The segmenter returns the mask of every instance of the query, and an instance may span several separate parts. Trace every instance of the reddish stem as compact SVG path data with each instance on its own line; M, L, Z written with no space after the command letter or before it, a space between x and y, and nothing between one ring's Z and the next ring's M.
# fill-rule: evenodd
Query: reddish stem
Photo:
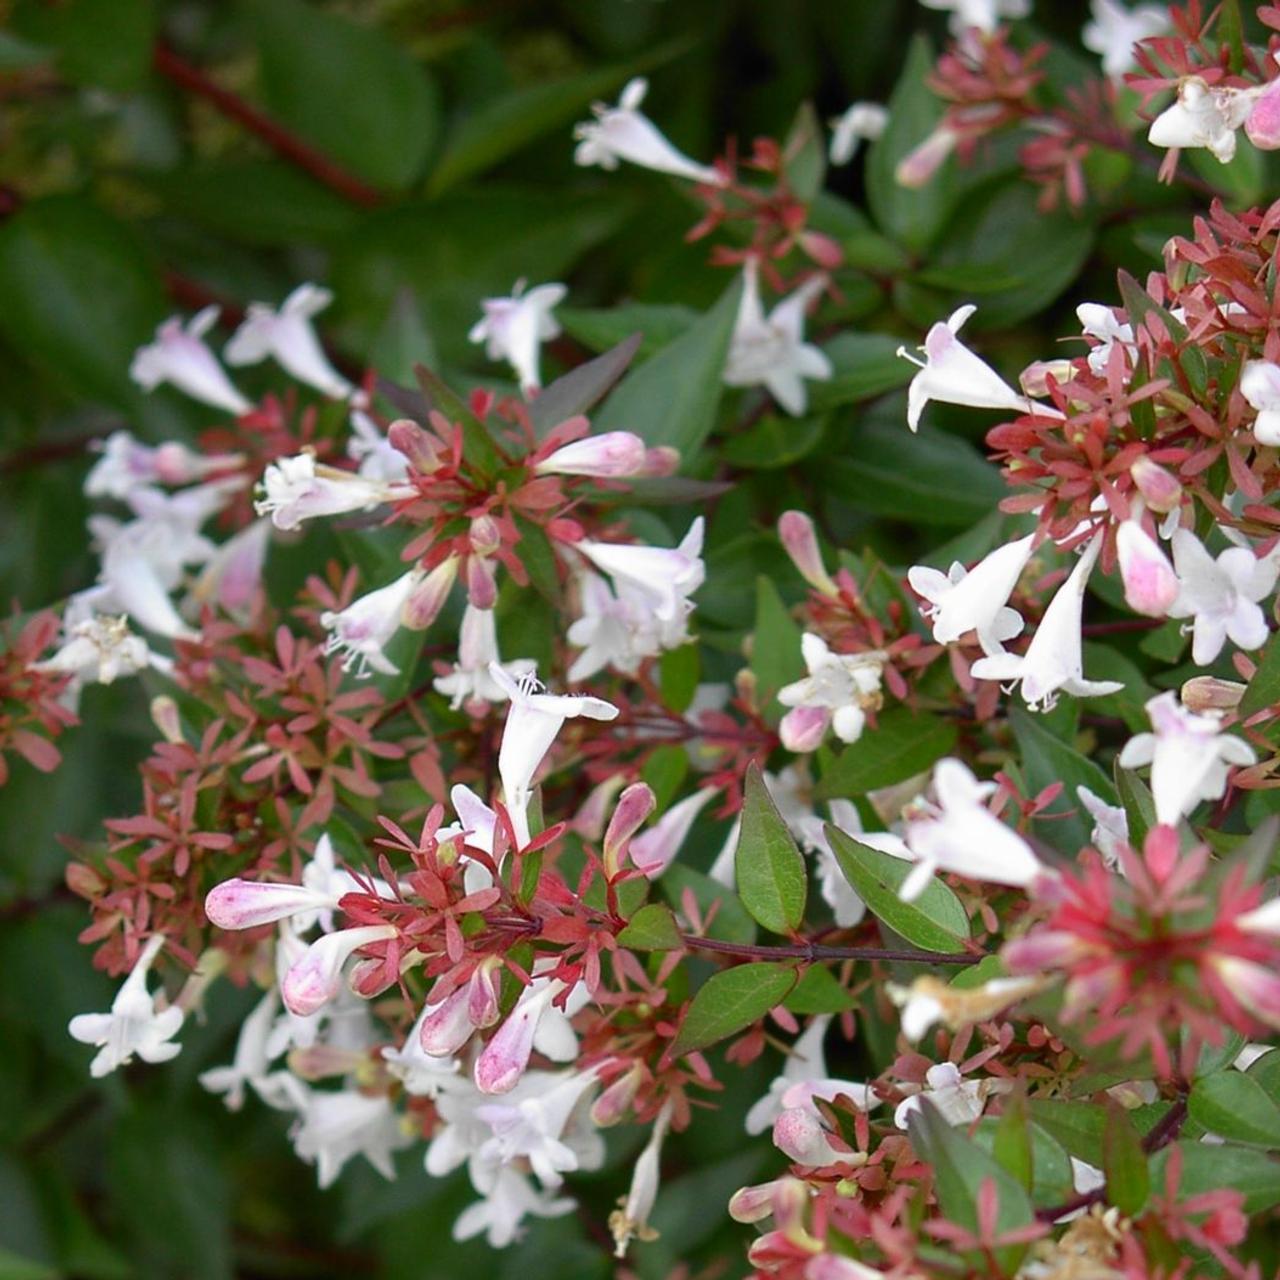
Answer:
M911 949L896 949L830 946L809 942L775 945L745 944L684 934L681 941L686 948L711 951L748 959L774 959L797 958L811 962L849 960L882 960L944 965L972 965L982 958L980 954L958 953L943 953Z
M152 59L156 70L182 88L207 100L225 115L241 124L283 157L350 202L367 209L382 204L382 195L268 116L246 102L236 94L222 87L162 43L156 43Z

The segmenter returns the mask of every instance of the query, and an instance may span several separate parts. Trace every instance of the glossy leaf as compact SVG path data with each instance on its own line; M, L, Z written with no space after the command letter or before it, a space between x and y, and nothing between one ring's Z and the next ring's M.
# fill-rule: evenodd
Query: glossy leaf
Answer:
M736 885L743 904L758 923L775 933L784 934L795 930L803 920L807 891L807 879L804 859L765 785L758 766L752 763L747 771L739 837L735 858Z
M675 950L682 945L680 932L670 908L658 903L649 903L640 908L617 937L619 945L636 950L647 951Z
M1264 1146L1274 1150L1280 1147L1280 1107L1256 1079L1231 1067L1196 1080L1188 1099L1188 1110L1192 1119L1209 1131L1229 1140Z
M904 781L926 771L938 760L950 752L958 736L954 724L938 717L899 706L882 712L874 729L869 727L857 741L845 747L815 788L815 798L852 797Z
M696 993L670 1051L672 1058L703 1049L748 1027L781 1002L796 984L798 975L794 967L758 961L715 973Z
M1109 1105L1103 1136L1103 1166L1108 1200L1128 1216L1137 1215L1146 1203L1150 1192L1150 1179L1147 1156L1142 1146L1141 1138L1125 1110L1114 1102Z

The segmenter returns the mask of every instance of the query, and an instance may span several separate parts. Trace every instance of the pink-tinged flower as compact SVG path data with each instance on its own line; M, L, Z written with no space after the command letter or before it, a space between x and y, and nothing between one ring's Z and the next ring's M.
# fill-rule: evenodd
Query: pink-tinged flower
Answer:
M478 1107L475 1114L492 1129L492 1136L482 1144L477 1154L480 1160L505 1164L525 1159L544 1188L553 1190L563 1185L563 1174L580 1168L580 1155L564 1137L575 1111L598 1081L593 1070L569 1072L559 1077L544 1077L544 1084L535 1095L516 1098L508 1102L487 1102Z
M961 36L975 28L984 35L992 35L1002 20L1026 17L1031 12L1031 0L920 0L925 7L950 13L948 24L952 35Z
M723 376L726 385L744 387L763 385L783 409L793 416L801 416L807 408L806 380L829 380L833 371L829 358L817 347L804 341L805 312L809 304L827 288L828 278L821 274L812 277L775 305L766 317L760 297L757 260L751 256L743 266L743 290Z
M825 568L812 519L804 512L792 510L783 513L778 522L778 533L783 546L795 566L810 587L825 595L834 596L838 593L834 582Z
M1273 967L1230 955L1215 955L1208 960L1216 975L1233 998L1254 1017L1272 1027L1280 1029L1280 979Z
M613 578L617 586L631 589L636 599L646 601L658 621L662 623L683 622L692 606L687 598L700 587L705 579L705 566L701 558L704 532L704 519L699 515L692 524L677 548L660 548L640 544L608 543L584 540L577 543L575 547L599 569Z
M1191 148L1207 148L1223 165L1234 159L1237 143L1236 132L1245 122L1262 91L1261 87L1242 89L1225 86L1210 86L1200 76L1190 75L1179 81L1176 101L1153 121L1148 132L1148 140L1152 145L1172 150Z
M269 515L276 528L283 530L297 529L304 520L372 509L403 495L403 491L392 486L318 463L312 454L304 453L294 457L280 458L266 468L261 483L263 496L255 504L258 515Z
M468 604L464 610L460 631L458 662L450 672L436 678L433 683L436 691L450 698L450 707L455 710L464 706L471 715L483 714L489 704L505 701L508 693L490 675L490 665L500 665L515 680L533 672L536 664L530 659L518 659L502 664L497 645L495 618L492 610L482 610Z
M511 701L499 754L499 773L503 783L504 797L519 846L524 847L530 840L527 812L533 777L566 719L581 717L610 722L618 715L618 707L601 699L584 695L554 695L543 692L543 687L531 673L515 679L499 665L490 666L490 675Z
M1116 544L1126 603L1136 612L1153 617L1165 617L1177 598L1180 584L1172 566L1159 545L1143 527L1140 518L1131 518L1120 523L1116 533Z
M842 742L851 743L860 737L866 722L866 711L880 706L881 677L886 656L881 650L852 654L833 654L821 636L806 632L802 637L802 653L807 669L806 677L782 688L777 695L780 704L793 709L784 716L780 726L780 734L784 747L797 752L815 750L829 726Z
M616 873L634 835L653 812L656 805L656 798L651 788L642 781L628 786L620 796L604 836L602 853L604 865L610 874Z
M614 170L621 161L695 182L723 186L723 179L716 169L698 164L676 149L639 109L648 91L648 80L638 77L628 82L621 94L617 108L596 102L592 107L595 120L578 124L573 131L578 144L573 158L578 165Z
M419 631L428 629L441 612L456 580L460 561L459 556L449 556L428 573L419 576L411 585L400 612L400 623L411 630Z
M88 497L110 497L124 500L139 487L159 484L176 486L196 482L217 471L236 468L245 460L242 454L203 455L176 441L169 441L157 446L143 444L126 431L115 431L105 440L92 446L102 454L85 479L84 492Z
M235 388L203 337L218 319L219 307L211 306L203 309L190 319L184 327L179 317L173 317L158 327L154 343L137 349L129 374L144 390L150 391L162 383L170 383L193 398L237 416L247 413L254 405Z
M180 1028L185 1016L180 1008L170 1005L157 1010L154 996L147 991L147 976L165 941L164 935L156 934L148 941L116 996L109 1013L77 1015L71 1019L68 1028L70 1035L82 1043L100 1047L90 1066L90 1075L100 1078L130 1062L135 1055L152 1064L173 1059L182 1048L172 1040Z
M399 668L385 656L384 650L401 626L405 606L426 575L416 567L385 586L361 596L340 612L326 611L321 614L321 625L330 633L324 650L329 654L343 653L343 670L353 670L361 679L374 671L389 675L398 674Z
M1151 784L1157 819L1162 824L1176 825L1180 818L1189 815L1200 801L1218 799L1224 794L1230 767L1254 764L1257 757L1252 747L1240 737L1220 732L1221 721L1217 715L1199 715L1181 706L1175 693L1168 691L1149 700L1145 705L1155 732L1136 735L1125 746L1119 757L1120 766L1132 769L1151 764Z
M668 809L654 826L631 840L629 850L632 864L651 881L661 875L673 862L699 813L717 793L718 788L709 787L700 789Z
M477 1088L484 1094L501 1094L509 1092L516 1086L527 1067L533 1050L540 1021L549 1010L553 1001L565 988L565 984L557 980L534 982L523 992L506 1020L488 1043L475 1064L474 1077Z
M523 390L541 387L539 360L541 344L560 335L561 327L551 312L567 295L566 285L550 282L525 292L525 280L517 281L509 297L484 299L481 305L485 316L470 329L468 336L470 343L486 343L485 354L491 360L506 360L515 372Z
M895 170L895 180L898 185L912 190L921 188L929 182L954 151L962 135L944 122L932 131L927 137L900 160Z
M609 1226L615 1242L615 1258L625 1257L631 1239L637 1238L644 1242L655 1239L657 1234L647 1222L656 1202L660 1179L661 1151L672 1113L672 1103L668 1101L662 1108L656 1119L648 1142L637 1159L628 1193L622 1207L610 1215Z
M452 1058L470 1038L477 1028L470 1016L468 987L460 986L439 1002L427 1002L416 1024L419 1047L429 1058Z
M858 1261L839 1255L825 1252L810 1259L805 1265L804 1280L884 1280L885 1273Z
M1177 600L1168 612L1172 618L1192 618L1192 658L1201 667L1214 661L1228 638L1241 649L1257 649L1265 643L1269 634L1266 617L1260 605L1276 587L1278 571L1275 555L1259 559L1248 547L1232 546L1221 553L1215 560L1192 531L1178 528L1172 538L1174 561L1181 587Z
M974 630L985 655L1003 654L1005 641L1015 638L1023 630L1023 618L1007 602L1030 558L1035 535L1028 536L995 549L969 571L956 561L947 574L925 566L913 566L908 573L908 581L913 590L928 602L920 611L932 624L934 640L948 645Z
M1257 412L1252 434L1259 444L1272 447L1280 446L1280 365L1270 361L1252 360L1244 363L1239 382L1240 393Z
M1149 509L1160 514L1167 514L1180 508L1183 496L1182 485L1172 473L1143 454L1135 460L1129 470L1137 489Z
M1280 80L1272 80L1264 88L1262 93L1255 102L1245 121L1245 131L1250 140L1258 149L1266 151L1280 149Z
M206 563L190 592L191 599L201 605L216 603L234 617L245 618L260 589L270 540L271 522L260 517L217 547Z
M1009 1082L992 1080L964 1080L958 1067L952 1061L931 1066L926 1073L926 1084L920 1091L904 1100L894 1112L894 1124L900 1129L907 1130L909 1117L927 1103L933 1105L950 1125L970 1125L982 1115L988 1098L992 1093L1007 1090Z
M881 104L868 101L853 102L840 116L829 121L832 132L829 147L829 163L834 166L841 166L849 163L856 153L862 141L874 141L882 136L888 123L889 116L887 108Z
M302 955L289 969L280 988L285 1005L293 1014L306 1017L317 1012L338 994L341 985L342 969L349 958L362 947L395 937L398 931L390 925L371 925L340 930L324 935L306 947Z
M604 478L633 477L643 471L646 465L648 452L643 440L632 432L614 431L585 437L560 447L536 465L534 469L537 474L560 474Z
M1011 387L984 361L967 348L955 335L978 308L967 304L954 311L947 321L934 324L928 333L923 348L926 358L922 362L903 347L898 349L898 355L916 365L920 371L913 378L908 390L908 426L916 432L925 406L932 400L965 406L1029 412L1032 407L1030 402Z
M808 1167L821 1168L844 1164L859 1164L865 1162L865 1154L836 1148L831 1141L831 1136L816 1111L808 1107L793 1107L782 1111L773 1125L772 1139L775 1147L794 1162Z
M350 889L346 885L335 891L302 884L245 880L237 877L218 884L206 895L204 907L207 918L218 928L232 930L256 928L309 913L314 921L315 913L336 910L340 897Z
M893 856L907 856L917 864L900 887L899 896L906 902L919 896L939 869L971 879L1026 889L1046 871L1025 840L987 809L985 801L996 790L993 782L979 782L966 766L955 758L940 760L933 771L933 791L936 802L926 816L913 818L906 824L905 849Z
M237 366L253 365L271 357L294 378L335 399L347 399L355 390L351 383L335 370L325 354L312 325L312 318L330 304L333 294L328 290L309 283L296 287L277 310L264 303L251 303L244 320L225 348L224 355L228 363Z
M1099 553L1101 540L1100 536L1094 538L1050 603L1025 653L1021 655L1007 653L984 657L973 664L970 670L975 678L1020 682L1020 693L1030 710L1052 709L1061 690L1078 697L1101 696L1119 691L1124 684L1113 681L1089 681L1084 678L1082 620L1084 594L1088 578Z
M1115 0L1091 0L1092 20L1084 27L1081 39L1085 48L1100 55L1104 74L1112 80L1121 80L1125 72L1135 69L1134 45L1150 37L1164 34L1169 30L1170 20L1167 8L1161 5L1140 4L1131 9Z

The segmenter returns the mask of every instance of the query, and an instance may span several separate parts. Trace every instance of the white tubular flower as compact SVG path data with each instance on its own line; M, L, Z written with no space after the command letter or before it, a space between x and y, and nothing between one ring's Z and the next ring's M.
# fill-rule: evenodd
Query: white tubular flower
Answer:
M903 1101L894 1112L894 1124L900 1129L907 1130L910 1116L924 1105L926 1100L935 1107L950 1125L970 1125L981 1116L991 1093L1001 1091L997 1086L1004 1082L989 1080L964 1080L956 1063L946 1062L930 1067L926 1073L926 1083L919 1092Z
M269 515L276 528L287 531L297 529L304 520L371 509L412 492L319 463L311 453L303 453L289 458L280 458L266 468L261 483L263 497L254 504L259 515Z
M1255 101L1262 91L1262 86L1246 89L1216 86L1211 88L1200 76L1190 75L1179 80L1177 100L1153 121L1148 132L1148 141L1155 146L1172 150L1191 148L1207 148L1223 165L1234 159L1237 143L1237 131L1245 122Z
M906 824L905 849L889 849L896 857L904 853L917 863L898 891L904 902L918 898L938 869L983 882L1026 888L1046 871L1024 839L993 814L983 802L996 789L994 782L979 782L962 762L947 757L936 764L932 783L936 804L929 816L914 818Z
M823 1042L832 1019L830 1015L822 1015L815 1018L791 1047L780 1075L771 1082L768 1092L755 1102L745 1116L744 1127L749 1135L756 1136L771 1128L783 1111L782 1097L793 1085L823 1080L828 1074L823 1048Z
M1261 445L1272 447L1280 446L1280 364L1261 360L1251 360L1244 363L1239 382L1239 390L1246 400L1257 412L1253 428L1254 439Z
M489 704L506 701L508 694L490 675L491 665L499 665L515 680L532 673L537 665L532 660L519 659L503 664L498 651L494 613L467 605L464 610L460 631L458 662L447 675L436 677L433 683L436 691L450 698L450 707L455 710L465 707L471 715L483 714Z
M400 484L408 480L409 464L406 455L394 447L375 421L366 413L359 409L352 409L350 421L353 433L348 438L346 449L347 456L358 464L358 474L367 479L388 484Z
M523 847L531 840L527 812L534 775L566 719L582 716L608 722L618 716L618 708L607 701L586 695L553 695L541 691L543 687L531 673L515 679L497 663L490 665L490 676L506 694L511 703L499 752L499 773L503 783L504 797L519 847Z
M834 166L840 166L850 163L862 141L873 141L882 136L889 119L887 108L880 104L867 101L859 101L852 104L840 115L829 122L832 132L829 147L829 161Z
M812 633L802 635L802 653L808 672L807 676L781 689L777 696L780 704L793 709L781 720L780 731L783 743L791 751L806 752L815 750L830 726L843 743L852 743L860 737L865 725L866 709L879 707L881 678L886 655L879 650L843 655L834 654L820 637Z
M1141 4L1131 10L1117 0L1091 0L1092 20L1083 28L1082 41L1085 48L1100 55L1104 74L1112 80L1120 80L1125 73L1136 66L1133 49L1136 43L1149 37L1164 34L1169 28L1169 16L1166 7L1152 4Z
M651 880L661 875L673 862L698 815L719 791L715 786L700 789L667 810L653 826L631 840L629 847L629 855L633 865Z
M335 370L325 354L312 325L312 318L330 304L333 296L330 290L305 282L293 290L278 309L262 303L250 303L245 319L226 345L224 356L229 364L237 366L253 365L271 357L292 377L335 399L346 399L356 391L351 383Z
M627 477L643 473L647 465L648 451L644 441L634 433L623 431L614 431L584 437L560 447L536 465L534 469L537 474L559 474L603 478Z
M531 1054L539 1042L538 1034L542 1020L550 1013L553 1000L566 988L560 980L543 980L534 982L523 991L511 1012L475 1062L474 1075L475 1085L483 1094L506 1094L516 1087L527 1068Z
M193 398L237 416L247 413L254 406L235 387L204 340L204 336L217 320L220 308L213 306L203 309L190 319L184 329L181 318L173 317L158 327L155 342L137 349L131 365L130 375L144 390L150 391L166 381Z
M657 1238L657 1234L649 1225L648 1220L656 1202L660 1176L661 1149L671 1120L672 1103L668 1101L658 1114L649 1140L636 1162L629 1191L619 1208L610 1215L609 1226L615 1241L615 1257L622 1258L626 1256L628 1246L632 1238L648 1241Z
M1007 606L1007 602L1030 558L1035 535L1028 536L994 549L968 572L960 562L953 563L948 574L925 566L912 566L907 575L912 588L928 602L920 611L931 622L935 641L948 645L973 630L984 652L988 656L1004 653L1003 643L1018 636L1024 627L1021 615Z
M652 547L642 544L607 543L584 540L577 543L575 547L599 569L612 577L619 589L630 588L636 599L645 601L656 619L663 624L683 623L691 607L687 598L701 586L705 578L705 566L701 558L704 533L704 520L700 515L693 522L679 545L675 549Z
M633 78L624 88L616 108L598 102L591 107L596 119L576 125L573 135L578 142L574 155L575 163L584 166L596 165L607 170L615 170L621 160L641 167L704 184L723 185L723 179L716 169L698 164L676 149L639 109L648 89L647 79Z
M244 1022L238 1037L232 1064L204 1071L197 1077L201 1086L209 1092L221 1094L228 1109L236 1112L243 1107L246 1087L257 1085L266 1077L270 1060L266 1049L279 1005L277 992L272 987L259 1001Z
M1090 370L1099 376L1104 373L1113 347L1119 343L1132 357L1136 350L1132 324L1119 322L1112 308L1100 303L1082 303L1075 309L1084 336L1096 339L1098 345L1091 347L1087 359Z
M829 358L819 348L804 341L805 312L810 302L824 291L829 280L823 273L812 277L775 305L766 318L760 296L757 259L748 257L743 269L743 290L723 376L726 385L746 387L762 385L791 416L801 416L807 408L806 380L829 380L833 370Z
M1260 649L1269 635L1266 616L1260 605L1275 589L1278 571L1275 555L1259 559L1248 547L1234 546L1222 552L1215 560L1192 531L1178 528L1172 538L1174 563L1181 586L1177 599L1168 611L1170 618L1191 618L1193 662L1204 667L1215 660L1228 638L1241 649Z
M950 13L949 28L953 35L960 36L967 31L975 28L985 35L991 35L1003 19L1015 19L1025 17L1031 12L1031 0L920 0L925 7Z
M865 1162L865 1154L839 1149L832 1145L830 1131L825 1127L818 1112L810 1107L800 1106L784 1109L774 1123L772 1137L775 1147L795 1163L808 1167L819 1168L845 1164L860 1164Z
M271 536L271 522L261 517L218 546L209 558L190 591L190 599L199 605L216 603L233 616L243 618L247 616L260 588Z
M480 1160L507 1164L526 1158L534 1174L545 1189L554 1190L563 1184L563 1174L579 1169L579 1154L563 1139L573 1113L598 1080L592 1070L543 1077L536 1092L505 1103L490 1102L477 1107L476 1115L492 1129L492 1136L486 1140L477 1153Z
M422 1030L435 1007L426 1002L400 1048L386 1047L382 1048L382 1056L391 1074L400 1080L406 1092L412 1096L436 1099L449 1088L468 1087L460 1073L460 1064L455 1058L433 1055L427 1052L422 1040Z
M567 296L567 287L560 283L543 284L525 292L525 280L517 281L509 297L489 298L482 300L483 318L469 330L468 338L471 343L486 343L485 354L491 360L506 360L515 372L523 390L541 387L539 362L541 344L560 335L561 328L551 311Z
M1218 715L1193 713L1181 705L1175 693L1169 690L1149 700L1145 706L1155 732L1136 735L1125 746L1118 760L1123 768L1137 768L1151 764L1151 784L1157 819L1162 824L1176 824L1183 816L1188 816L1200 801L1219 799L1225 792L1229 767L1255 764L1257 757L1252 747L1241 738L1220 731L1221 719Z
M1126 603L1136 612L1153 617L1164 617L1177 598L1179 591L1179 582L1172 566L1160 546L1143 527L1140 518L1134 516L1122 522L1117 529L1116 544Z
M70 628L62 645L51 658L33 664L33 670L71 675L76 691L89 683L109 684L121 676L131 676L150 666L166 671L171 664L168 660L152 653L144 640L129 630L127 619L123 617L96 616Z
M362 1154L376 1170L389 1180L395 1178L394 1152L408 1145L413 1139L401 1124L399 1115L385 1096L369 1096L352 1089L333 1091L306 1089L292 1138L296 1153L304 1162L316 1164L318 1183L322 1189L332 1185L344 1165L355 1156Z
M1100 535L1092 541L1050 603L1024 655L1004 654L985 657L972 664L971 671L975 678L1020 682L1022 696L1030 710L1049 709L1056 703L1059 690L1080 697L1108 695L1123 688L1122 682L1086 680L1083 675L1082 618L1084 593L1088 577L1099 554L1101 539Z
M342 652L344 670L354 670L358 677L365 678L373 671L388 675L397 675L400 669L385 656L384 649L401 626L403 609L413 592L425 576L422 570L414 568L387 585L361 596L340 612L326 611L321 614L320 623L329 633L325 648L326 653Z
M1076 786L1077 798L1094 821L1089 839L1101 855L1108 868L1115 870L1119 864L1119 850L1129 844L1129 835L1127 815L1123 807L1110 805L1086 787Z
M397 931L393 925L371 925L344 929L325 934L305 948L301 955L289 968L280 986L285 1007L300 1018L312 1015L337 996L341 987L343 966L361 947L396 937Z
M519 1238L522 1220L527 1216L553 1218L572 1212L577 1203L571 1198L555 1196L552 1192L535 1188L527 1176L509 1166L473 1159L470 1165L470 1174L473 1185L485 1198L465 1208L453 1224L452 1233L454 1240L465 1241L483 1232L489 1245L494 1248L505 1248Z
M84 481L84 493L90 497L108 497L126 500L138 488L157 484L178 485L193 483L216 471L234 468L243 462L243 454L201 455L178 441L169 441L156 446L147 445L135 439L128 431L120 430L112 433L107 439L92 446L101 456Z
M933 324L921 349L927 358L922 362L904 347L898 349L898 355L916 365L920 371L913 378L908 389L908 426L916 432L925 406L933 400L969 407L1004 409L1027 412L1032 408L1031 402L1012 388L984 361L967 348L955 335L978 308L972 304L967 304L954 311L947 321Z
M164 936L157 934L148 941L116 996L109 1013L77 1015L70 1020L68 1029L71 1036L82 1043L100 1047L90 1066L91 1077L100 1078L130 1062L135 1055L149 1063L159 1063L175 1058L182 1046L172 1041L184 1021L183 1010L171 1004L157 1011L154 996L147 991L147 979L151 966L165 942Z

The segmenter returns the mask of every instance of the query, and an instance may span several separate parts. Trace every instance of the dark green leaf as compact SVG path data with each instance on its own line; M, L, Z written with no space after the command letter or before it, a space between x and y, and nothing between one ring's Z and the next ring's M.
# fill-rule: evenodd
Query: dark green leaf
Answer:
M829 968L823 965L814 965L805 970L799 982L785 1001L786 1008L797 1014L835 1014L857 1007L858 998L842 985Z
M764 962L743 965L714 974L696 993L670 1051L673 1058L707 1047L748 1027L782 1001L797 983L797 971L794 967Z
M1181 1177L1178 1184L1178 1199L1184 1201L1200 1194L1227 1189L1241 1192L1244 1197L1242 1208L1246 1214L1258 1214L1280 1204L1280 1165L1268 1153L1251 1148L1228 1145L1210 1145L1191 1140L1183 1140L1156 1153L1151 1160L1151 1177L1155 1186L1162 1187L1165 1181L1165 1167L1172 1152L1177 1149L1181 1156Z
M1032 1099L1029 1105L1033 1120L1056 1138L1071 1155L1100 1168L1104 1162L1103 1139L1107 1115L1104 1107L1084 1101L1070 1101L1058 1099Z
M611 389L627 370L641 344L643 335L637 333L625 338L610 350L590 361L578 366L543 389L530 407L530 420L539 437L545 436L551 429L570 418L587 412Z
M744 905L757 922L774 933L785 934L794 931L803 920L807 891L807 880L804 858L790 833L765 785L758 766L753 762L747 770L739 838L735 856L736 885Z
M810 405L816 411L870 399L906 385L918 370L915 365L897 354L901 341L889 335L841 333L827 343L824 349L833 366L833 374L829 380L813 383L810 388Z
M1034 1181L1034 1162L1032 1142L1032 1131L1025 1092L1020 1090L1010 1095L1005 1101L994 1136L992 1153L998 1163L1025 1189L1030 1190Z
M756 614L751 653L751 669L755 676L758 704L768 710L779 711L772 703L778 690L801 677L805 669L801 651L801 629L783 603L772 580L762 574L757 580Z
M726 440L720 454L732 466L754 470L772 470L789 466L812 453L822 441L827 419L820 417L795 418L770 414L762 418L747 430Z
M1264 650L1255 673L1249 682L1241 700L1239 709L1241 717L1247 717L1280 701L1280 636L1271 638Z
M826 172L826 138L812 103L806 102L801 104L783 146L783 170L788 185L797 198L806 202L815 198L822 187Z
M643 951L672 950L679 948L682 944L680 932L670 908L658 903L649 903L640 908L616 938L621 946Z
M120 92L131 92L141 87L150 73L156 20L152 0L67 0L53 5L39 0L21 0L12 16L14 32L24 40L53 52L60 72L67 80Z
M1115 1102L1108 1105L1107 1119L1103 1134L1103 1162L1108 1200L1128 1216L1136 1216L1146 1203L1150 1190L1150 1178L1147 1155L1143 1149L1141 1138L1127 1112Z
M645 360L685 333L698 320L698 313L692 308L680 305L634 303L616 307L599 309L557 308L556 315L567 333L594 351L605 352L634 334L642 335L638 355Z
M1256 1079L1231 1067L1195 1081L1188 1100L1188 1110L1191 1118L1208 1130L1226 1139L1264 1146L1273 1149L1280 1148L1280 1108Z
M671 650L664 651L659 661L659 683L664 703L670 710L680 713L685 712L693 702L701 676L701 658L698 644L690 643Z
M935 716L899 706L881 713L875 728L868 727L857 741L847 746L824 775L815 789L815 798L853 797L904 781L924 772L953 748L958 734L954 724Z
M1117 794L1126 814L1130 844L1137 849L1142 849L1148 832L1156 823L1154 802L1149 788L1132 770L1121 768L1117 762L1114 769Z

